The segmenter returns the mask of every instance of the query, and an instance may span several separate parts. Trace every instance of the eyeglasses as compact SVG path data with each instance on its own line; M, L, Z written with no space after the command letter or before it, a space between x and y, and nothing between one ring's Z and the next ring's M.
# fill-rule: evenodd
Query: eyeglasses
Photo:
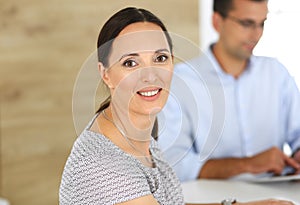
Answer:
M244 19L245 20L237 18L233 16L228 15L223 18L227 18L237 23L245 29L248 30L255 30L257 27L263 29L264 27L264 25L265 21L264 21L261 23L257 23L252 20Z

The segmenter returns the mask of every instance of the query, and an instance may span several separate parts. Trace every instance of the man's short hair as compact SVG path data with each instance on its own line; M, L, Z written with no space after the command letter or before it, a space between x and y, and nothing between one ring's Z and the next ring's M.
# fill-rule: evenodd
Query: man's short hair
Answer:
M213 7L213 11L219 13L221 16L226 17L228 14L230 10L234 9L233 0L214 0ZM260 2L267 1L269 0L249 0L251 1ZM236 0L239 1L241 0Z

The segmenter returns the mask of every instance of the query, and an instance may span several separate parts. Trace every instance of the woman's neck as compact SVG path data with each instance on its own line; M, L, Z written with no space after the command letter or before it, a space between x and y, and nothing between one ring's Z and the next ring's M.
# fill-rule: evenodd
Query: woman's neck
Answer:
M151 141L151 133L153 124L150 119L139 115L135 115L132 119L132 115L124 114L118 110L114 110L113 107L109 107L101 112L97 120L99 128L100 133L101 133L108 138L115 144L120 148L127 153L132 155L142 162L146 166L153 167L152 157L149 149ZM148 125L146 129L142 129L142 126ZM135 117L140 117L141 119L140 121ZM151 125L149 126L149 122Z
M131 112L127 110L118 109L111 105L106 110L107 113L113 120L117 125L118 126L122 126L118 128L120 128L124 131L127 136L134 141L149 141L151 138L151 131L152 131L155 119L155 117L153 114L152 116L140 114L135 112Z
M112 106L110 106L102 112L102 115L105 120L104 123L109 123L108 126L112 126L108 132L109 138L116 138L111 140L121 145L125 150L129 150L133 155L137 155L150 156L149 148L151 140L151 133L155 119L151 120L151 118L141 115L122 112L121 110L116 109ZM114 135L119 132L120 135Z

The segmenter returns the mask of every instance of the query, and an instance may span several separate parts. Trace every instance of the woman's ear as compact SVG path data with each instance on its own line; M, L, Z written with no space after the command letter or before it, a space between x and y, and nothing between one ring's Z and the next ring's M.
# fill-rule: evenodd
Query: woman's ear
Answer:
M104 66L100 61L98 64L98 69L100 73L101 77L104 82L109 88L113 88L112 84L110 80L110 78L108 74L108 69L104 67Z

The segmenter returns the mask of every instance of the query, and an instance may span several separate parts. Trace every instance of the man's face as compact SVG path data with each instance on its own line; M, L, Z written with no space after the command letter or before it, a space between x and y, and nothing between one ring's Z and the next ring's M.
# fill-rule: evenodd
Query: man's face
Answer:
M220 41L225 49L226 53L236 58L243 60L248 59L252 54L254 49L261 37L263 33L263 29L264 21L266 20L268 11L267 5L267 1L257 2L249 0L233 0L233 9L229 11L228 15L224 18L221 18L220 27L219 26Z

